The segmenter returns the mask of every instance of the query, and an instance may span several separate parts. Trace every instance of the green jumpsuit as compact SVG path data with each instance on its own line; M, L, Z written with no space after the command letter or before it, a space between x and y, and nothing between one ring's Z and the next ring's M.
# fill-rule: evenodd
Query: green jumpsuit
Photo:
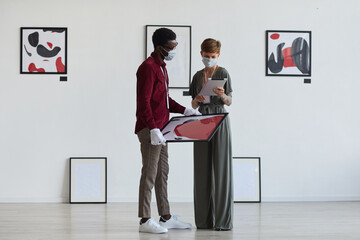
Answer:
M202 229L231 230L233 226L232 220L233 216L233 194L232 171L232 152L231 137L229 117L227 116L222 123L210 142L194 142L194 199L195 221L197 228ZM203 114L226 113L223 101L217 96L212 96L208 104L199 103L199 111ZM196 97L202 88L203 84L202 82L204 70L200 70L194 76L190 88L190 93L193 99ZM225 93L231 96L232 90L230 76L225 68L219 67L211 78L218 79L228 78L227 82L224 87Z

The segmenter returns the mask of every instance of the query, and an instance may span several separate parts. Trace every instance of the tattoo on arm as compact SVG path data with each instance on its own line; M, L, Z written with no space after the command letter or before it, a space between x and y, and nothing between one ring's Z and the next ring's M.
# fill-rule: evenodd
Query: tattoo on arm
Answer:
M227 106L230 106L232 102L232 97L227 95L225 95L222 99Z

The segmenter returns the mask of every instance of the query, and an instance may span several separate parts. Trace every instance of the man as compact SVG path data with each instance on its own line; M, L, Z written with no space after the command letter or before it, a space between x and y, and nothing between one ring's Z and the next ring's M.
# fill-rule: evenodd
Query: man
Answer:
M176 40L176 35L172 30L165 28L160 28L155 31L152 37L154 47L154 51L149 58L144 61L137 70L137 109L136 114L137 120L135 128L135 132L139 138L142 156L142 167L139 191L139 213L140 221L139 232L164 233L171 228L178 228L182 229L191 228L191 224L180 221L177 217L170 214L170 209L167 194L167 182L169 169L168 160L168 147L165 139L160 130L169 121L169 112L180 113L187 115L201 115L197 110L186 108L169 97L169 78L167 73L165 60L170 61L175 55L177 43ZM158 211L160 219L158 224L151 216L151 210L150 206L151 202L152 189L155 185L155 189Z

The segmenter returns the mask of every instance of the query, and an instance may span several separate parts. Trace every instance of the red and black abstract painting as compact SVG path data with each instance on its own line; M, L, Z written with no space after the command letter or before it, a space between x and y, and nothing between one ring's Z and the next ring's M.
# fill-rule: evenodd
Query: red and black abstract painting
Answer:
M311 76L311 31L273 31L268 30L270 31L266 31L266 76Z
M21 66L20 73L33 74L67 74L67 28L33 28L23 27L21 30Z
M210 141L213 136L222 122L229 113L220 113L218 114L212 114L197 116L183 116L175 117L171 118L161 131L162 131L163 135L167 142L185 142L206 141Z

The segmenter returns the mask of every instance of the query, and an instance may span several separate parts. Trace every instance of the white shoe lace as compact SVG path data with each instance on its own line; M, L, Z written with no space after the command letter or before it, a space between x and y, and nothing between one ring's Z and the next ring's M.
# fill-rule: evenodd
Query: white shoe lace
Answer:
M179 215L172 215L172 217L175 221L179 221L178 220Z
M179 217L178 219L179 215L172 215L171 219L172 217L174 221L176 224L181 224L188 225L189 223L184 222L180 220L179 221Z
M151 218L147 221L149 221L149 225L155 227L156 229L163 228L153 219Z

